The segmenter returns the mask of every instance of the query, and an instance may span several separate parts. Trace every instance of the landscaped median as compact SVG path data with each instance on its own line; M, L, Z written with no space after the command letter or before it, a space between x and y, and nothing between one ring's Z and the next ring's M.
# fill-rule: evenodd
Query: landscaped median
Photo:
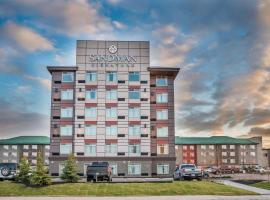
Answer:
M264 189L270 190L270 182L266 181L260 181L262 182L257 182L257 183L250 185L252 186Z
M206 181L185 181L169 183L72 183L54 184L49 186L39 187L28 187L22 184L15 183L10 181L4 181L0 183L0 196L147 196L176 195L225 195L229 196L234 195L254 195L255 193L212 182Z

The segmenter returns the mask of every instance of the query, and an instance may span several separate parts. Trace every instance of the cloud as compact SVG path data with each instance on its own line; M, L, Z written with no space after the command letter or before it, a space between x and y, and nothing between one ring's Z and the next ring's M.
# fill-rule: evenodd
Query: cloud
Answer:
M123 0L107 0L107 2L109 2L111 4L115 5L121 2Z
M112 22L115 27L119 29L125 29L128 27L126 25L118 21L114 21Z
M32 91L32 87L28 85L29 86L18 86L16 90L18 91L16 92L23 93L28 93Z
M50 90L51 88L51 81L48 79L40 77L37 77L29 75L25 75L24 77L29 80L35 81L45 88L45 89Z
M51 42L47 39L31 29L27 27L16 24L12 22L7 22L2 29L6 37L8 38L17 44L22 48L27 51L32 52L40 50L42 51L46 51L51 50L54 48L52 42Z
M0 99L0 113L1 113L0 117L1 137L3 138L7 138L22 135L49 135L49 116L37 113L31 112L26 112L22 111L25 109L15 109L14 105L11 103Z
M37 24L41 28L48 30L53 33L59 33L67 35L76 37L81 36L94 36L97 38L112 35L112 25L109 19L98 12L101 6L99 3L90 3L85 0L77 0L55 1L49 1L38 0L34 1L24 0L18 0L6 4L7 9L14 11L11 14L7 11L6 15L16 15L15 11L16 12L20 12L22 14L26 14L30 13L35 16L33 26Z

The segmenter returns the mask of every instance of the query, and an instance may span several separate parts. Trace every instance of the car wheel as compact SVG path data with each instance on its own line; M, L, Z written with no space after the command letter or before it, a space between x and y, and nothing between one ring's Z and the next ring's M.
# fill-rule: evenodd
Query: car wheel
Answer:
M197 178L198 181L202 181L202 178Z
M11 171L10 170L8 167L4 167L1 169L1 173L5 178L5 176L9 176Z

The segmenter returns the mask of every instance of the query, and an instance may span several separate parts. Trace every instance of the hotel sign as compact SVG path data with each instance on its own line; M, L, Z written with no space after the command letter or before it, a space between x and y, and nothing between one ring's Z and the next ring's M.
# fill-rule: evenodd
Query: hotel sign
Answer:
M107 55L95 55L91 54L89 57L89 62L91 63L95 62L106 63L113 63L128 64L132 64L136 63L136 58L132 56L128 55L115 55L115 54L118 50L116 46L115 45L111 45L108 49L111 54Z

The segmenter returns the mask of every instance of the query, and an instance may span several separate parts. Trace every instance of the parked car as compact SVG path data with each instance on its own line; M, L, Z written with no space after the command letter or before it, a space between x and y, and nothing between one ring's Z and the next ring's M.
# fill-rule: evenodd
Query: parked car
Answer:
M17 167L17 164L15 163L0 163L0 180L15 179Z
M259 166L255 166L254 171L254 172L261 173L261 174L264 173L268 172L268 170L264 168L263 167L258 165Z
M181 165L175 169L174 174L173 176L174 180L188 180L196 179L200 181L201 181L203 177L203 173L201 169L197 168L196 165L192 164L183 164Z
M241 173L240 172L240 168L233 166L221 166L218 171L218 173L227 174Z
M111 182L112 180L112 169L109 164L108 162L93 162L92 164L87 166L87 180L88 182L91 181L95 182L100 181L104 181Z
M219 168L214 166L210 166L206 168L203 170L209 174L217 174L219 169Z

